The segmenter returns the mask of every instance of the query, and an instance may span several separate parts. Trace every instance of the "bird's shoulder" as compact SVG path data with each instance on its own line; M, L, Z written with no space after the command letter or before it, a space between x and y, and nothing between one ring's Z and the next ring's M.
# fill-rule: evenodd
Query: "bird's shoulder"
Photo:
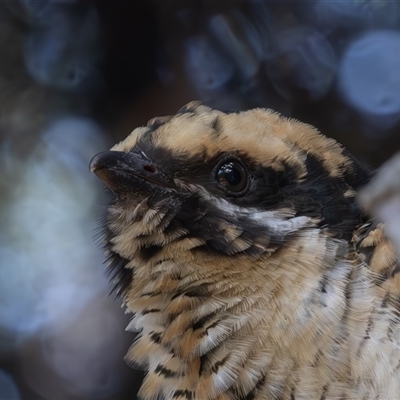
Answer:
M374 282L385 289L391 294L396 296L400 296L400 266L398 254L392 242L385 234L385 224L375 219L371 219L357 227L354 232L352 239L353 247L354 251L353 255L356 260L364 264L371 272L374 277Z

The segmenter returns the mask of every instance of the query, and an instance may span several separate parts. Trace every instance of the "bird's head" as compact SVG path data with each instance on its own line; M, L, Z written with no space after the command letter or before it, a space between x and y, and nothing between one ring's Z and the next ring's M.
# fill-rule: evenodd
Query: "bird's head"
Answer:
M122 142L93 158L90 167L115 195L115 201L109 210L107 227L112 237L111 251L128 260L154 264L172 257L177 260L198 259L212 257L236 257L243 255L250 258L267 256L303 230L312 227L318 227L333 237L350 238L354 224L358 222L358 212L354 203L355 189L368 179L368 172L355 163L354 158L336 142L319 134L315 128L297 121L283 118L276 113L261 108L241 113L226 114L193 102L171 117L154 118L146 127L136 129Z

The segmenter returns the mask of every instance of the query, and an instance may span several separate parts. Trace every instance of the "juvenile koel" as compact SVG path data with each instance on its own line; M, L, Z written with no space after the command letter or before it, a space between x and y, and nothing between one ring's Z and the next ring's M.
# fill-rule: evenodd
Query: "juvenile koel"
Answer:
M152 119L147 126L136 129L122 142L93 158L90 167L112 192L114 199L106 214L103 241L116 290L133 316L128 329L138 334L126 357L128 364L147 372L139 395L141 399L229 400L290 399L400 399L400 283L395 249L383 233L383 225L363 214L354 200L358 189L369 181L371 173L338 143L322 135L313 127L263 109L227 114L196 103L190 103L174 116Z

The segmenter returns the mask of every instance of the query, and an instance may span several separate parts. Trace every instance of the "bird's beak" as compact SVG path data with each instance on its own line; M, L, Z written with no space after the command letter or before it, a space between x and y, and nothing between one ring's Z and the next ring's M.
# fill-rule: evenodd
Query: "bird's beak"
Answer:
M103 151L103 152L96 154L91 160L89 165L90 171L96 173L101 170L109 168L109 167L117 165L118 161L121 160L122 156L125 153L119 154L122 152L110 151Z
M94 156L89 165L90 171L95 173L111 190L117 193L122 191L137 192L143 191L146 183L151 183L154 188L154 185L172 188L171 180L164 176L158 169L155 163L144 157L140 154L131 152L127 153L119 151L104 151Z

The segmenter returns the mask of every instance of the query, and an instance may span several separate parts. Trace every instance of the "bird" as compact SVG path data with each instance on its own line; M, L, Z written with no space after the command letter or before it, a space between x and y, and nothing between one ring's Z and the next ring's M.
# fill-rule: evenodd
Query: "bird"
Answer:
M115 291L132 318L126 329L137 334L126 356L127 365L144 370L145 376L138 397L144 400L168 399L181 400L343 399L394 399L400 396L400 280L397 251L384 231L384 224L364 211L357 200L358 192L372 179L374 172L358 160L338 142L325 136L312 126L261 108L238 112L222 112L194 100L171 116L153 118L146 126L137 128L124 140L91 158L90 168L104 183L112 198L103 220L102 241Z

